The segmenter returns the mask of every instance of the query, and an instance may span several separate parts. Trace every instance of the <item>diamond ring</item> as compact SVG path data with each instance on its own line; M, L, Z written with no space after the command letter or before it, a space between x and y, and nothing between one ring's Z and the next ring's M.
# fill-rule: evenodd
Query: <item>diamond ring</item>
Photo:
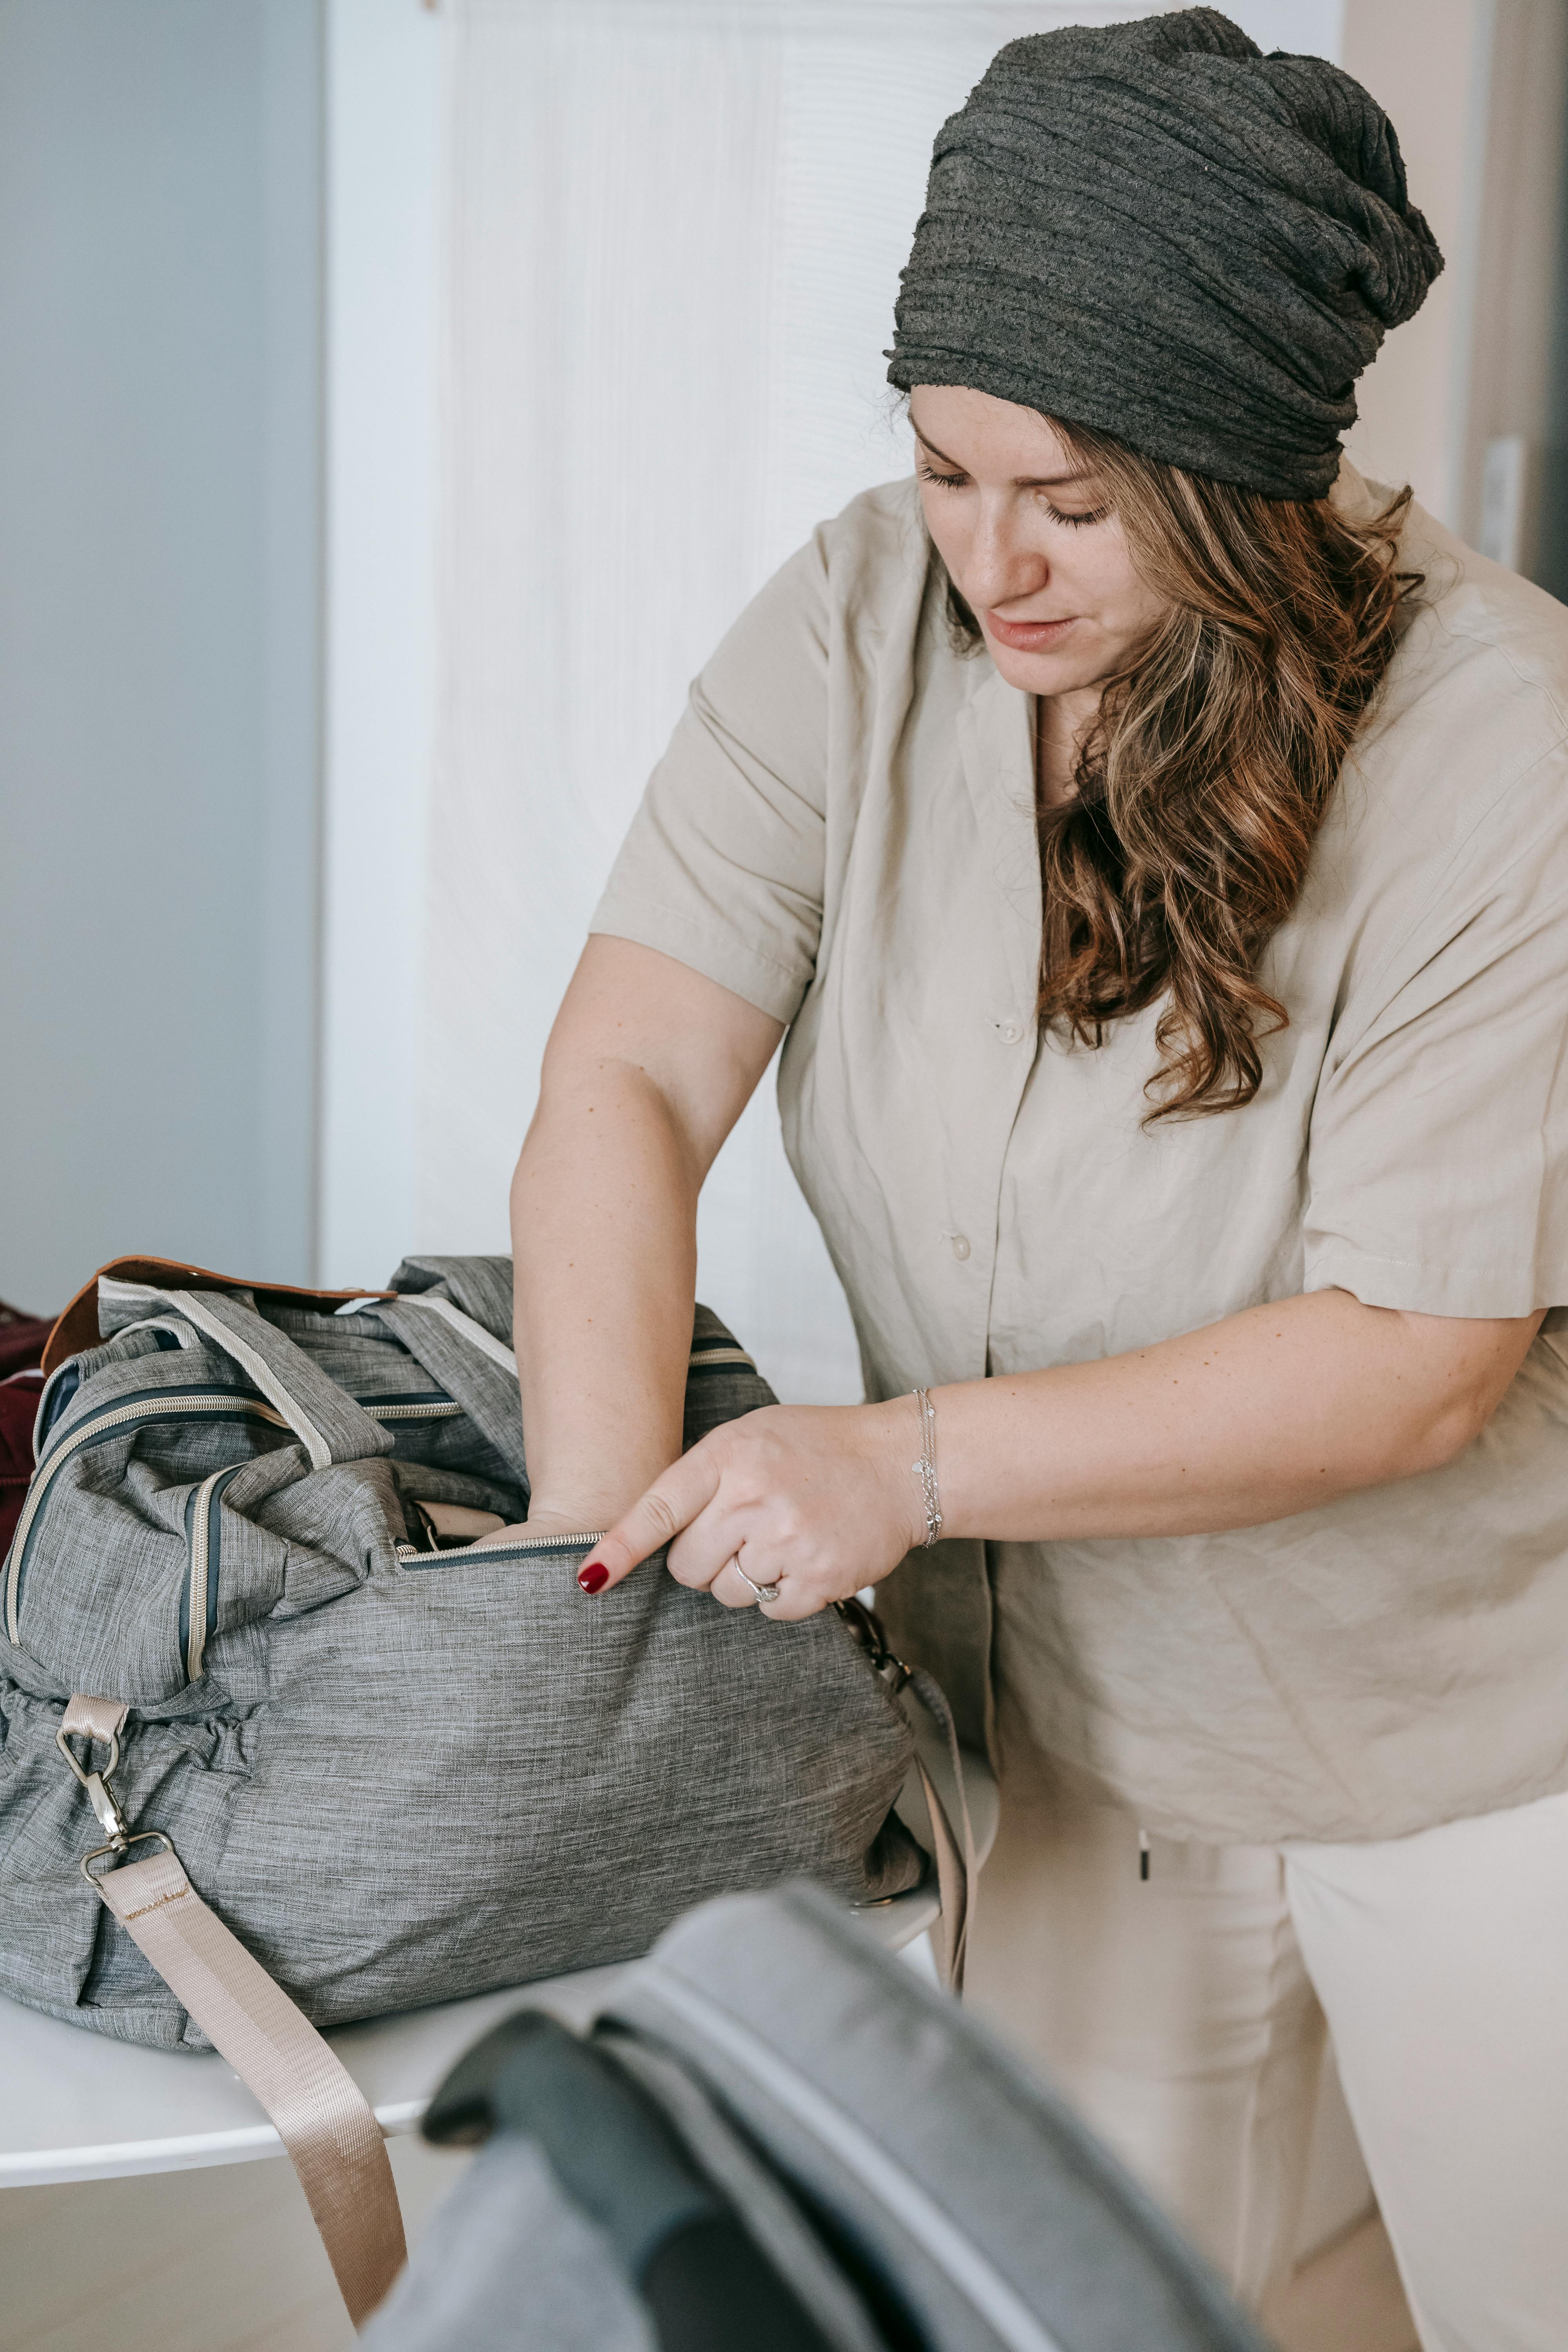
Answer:
M759 1601L776 1602L782 1596L780 1584L776 1582L759 1584L751 1578L742 1566L738 1553L732 1556L728 1565L732 1567L755 1595Z

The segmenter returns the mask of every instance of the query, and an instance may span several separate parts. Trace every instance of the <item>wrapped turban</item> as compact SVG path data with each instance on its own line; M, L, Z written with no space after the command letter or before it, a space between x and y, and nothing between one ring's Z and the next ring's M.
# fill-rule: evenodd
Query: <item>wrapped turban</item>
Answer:
M1008 43L936 139L925 206L901 281L889 380L908 391L921 384L963 385L1113 435L1145 455L1277 498L1312 499L1328 491L1355 407L1353 385L1389 329L1415 314L1444 261L1424 216L1411 203L1394 126L1363 86L1327 60L1279 53L1268 56L1216 9L1194 8L1103 27L1068 27Z

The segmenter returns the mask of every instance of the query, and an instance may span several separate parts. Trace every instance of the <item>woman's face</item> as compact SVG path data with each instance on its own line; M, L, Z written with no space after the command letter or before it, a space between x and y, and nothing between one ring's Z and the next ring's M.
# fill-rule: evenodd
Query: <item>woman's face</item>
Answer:
M1082 693L1111 676L1163 614L1164 604L1137 577L1119 521L1107 504L1105 488L1048 423L1031 409L970 389L921 385L911 395L910 412L917 441L917 469L927 525L955 585L980 623L997 670L1016 688L1045 698Z

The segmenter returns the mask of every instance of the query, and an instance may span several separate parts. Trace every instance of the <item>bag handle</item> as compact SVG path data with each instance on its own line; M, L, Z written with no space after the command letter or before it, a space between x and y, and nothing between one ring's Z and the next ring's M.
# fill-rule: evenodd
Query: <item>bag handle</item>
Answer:
M949 1704L940 1684L925 1668L909 1666L890 1651L879 1616L857 1595L835 1605L909 1724L916 1743L912 1769L919 1780L928 1816L929 1850L937 1870L940 1916L931 1937L940 1979L955 1995L963 1996L968 1931L980 1872L968 1801L963 1752ZM912 1716L905 1693L924 1713ZM921 1844L928 1843L915 1825L908 1823Z
M516 1382L519 1377L516 1352L451 1302L425 1293L400 1294L391 1304L401 1310L410 1308L437 1315L469 1344ZM373 1305L368 1311L380 1312L385 1320L384 1309Z
M355 1311L366 1313L400 1341L460 1405L469 1420L502 1457L526 1493L528 1474L519 1395L517 1362L511 1349L450 1301L419 1293L401 1294L390 1300L368 1301Z
M925 1668L910 1668L902 1685L920 1705L927 1721L912 1723L916 1741L915 1766L930 1815L933 1857L937 1871L941 1916L931 1934L939 1972L944 1984L956 1995L963 1994L969 1927L979 1871L965 1785L963 1758L952 1713L941 1686Z
M370 2105L331 2049L283 1990L195 1891L168 1837L158 1830L127 1832L109 1782L128 1707L116 1701L78 1694L66 1708L58 1738L111 1838L83 1859L81 1868L99 1897L270 2116L294 2166L353 2323L358 2328L382 2301L406 2258L402 2216L384 2137ZM65 1743L74 1734L110 1746L110 1763L103 1774L85 1775ZM93 1862L143 1841L163 1850L97 1874Z
M243 1291L254 1298L286 1305L312 1307L329 1313L348 1300L390 1295L384 1292L324 1291L232 1276L180 1261L142 1256L121 1256L105 1263L73 1297L52 1328L41 1360L46 1374L53 1372L61 1363L98 1344L100 1334L98 1312L99 1285L104 1276L158 1287L161 1291L192 1286Z
M163 1307L187 1319L244 1370L304 1444L312 1470L392 1452L395 1437L322 1372L307 1353L254 1307L232 1294L216 1290L178 1289L164 1291L105 1276L100 1281L100 1297L107 1302L132 1307Z

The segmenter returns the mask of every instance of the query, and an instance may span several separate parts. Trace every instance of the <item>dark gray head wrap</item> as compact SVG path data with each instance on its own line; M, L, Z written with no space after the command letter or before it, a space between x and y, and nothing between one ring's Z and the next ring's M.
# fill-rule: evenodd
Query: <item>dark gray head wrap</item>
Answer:
M1068 27L1008 43L936 139L927 198L898 303L889 380L908 391L922 383L968 386L1115 436L1148 456L1282 499L1322 496L1337 473L1341 436L1356 418L1353 385L1389 329L1414 314L1444 262L1424 216L1411 204L1394 126L1362 85L1326 60L1278 53L1268 56L1217 10L1194 8L1101 28Z

